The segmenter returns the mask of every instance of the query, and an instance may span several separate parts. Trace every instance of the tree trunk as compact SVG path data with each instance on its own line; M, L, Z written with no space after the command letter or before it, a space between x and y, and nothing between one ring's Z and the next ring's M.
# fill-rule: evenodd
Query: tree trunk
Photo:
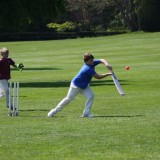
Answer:
M119 9L121 13L123 18L127 25L130 31L138 31L139 29L138 24L138 20L137 16L135 12L135 7L133 1L134 0L114 0L118 9Z

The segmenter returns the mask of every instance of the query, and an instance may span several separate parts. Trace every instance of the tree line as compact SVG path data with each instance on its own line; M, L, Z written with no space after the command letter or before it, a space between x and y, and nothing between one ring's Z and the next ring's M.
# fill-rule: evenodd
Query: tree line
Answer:
M96 31L119 30L125 30L136 31L140 30L147 31L160 31L160 0L13 0L0 0L0 6L1 10L0 15L0 33L9 32L36 32L57 31L56 27L62 27L62 23L63 25L64 31Z

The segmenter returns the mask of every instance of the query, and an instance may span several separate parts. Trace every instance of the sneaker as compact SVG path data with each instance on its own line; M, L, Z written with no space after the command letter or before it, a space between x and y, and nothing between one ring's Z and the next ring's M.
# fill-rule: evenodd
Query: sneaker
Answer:
M48 113L48 117L52 117L56 114L56 110L54 109L53 109L49 112Z
M83 118L93 118L95 116L91 114L86 114L88 115L82 115Z

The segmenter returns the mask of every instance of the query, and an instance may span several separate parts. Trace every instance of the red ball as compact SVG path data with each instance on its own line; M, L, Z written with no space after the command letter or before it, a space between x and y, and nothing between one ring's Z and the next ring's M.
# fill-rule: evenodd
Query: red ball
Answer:
M126 66L125 69L128 70L131 68L128 66Z

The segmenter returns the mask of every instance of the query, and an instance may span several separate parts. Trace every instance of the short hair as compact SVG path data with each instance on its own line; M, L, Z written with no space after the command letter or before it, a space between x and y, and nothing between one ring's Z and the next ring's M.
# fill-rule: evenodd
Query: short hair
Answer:
M85 53L83 57L84 62L86 62L91 59L94 59L94 56L93 55L89 53Z
M8 53L10 51L6 48L4 46L1 50L0 48L0 53L3 54L4 53Z

